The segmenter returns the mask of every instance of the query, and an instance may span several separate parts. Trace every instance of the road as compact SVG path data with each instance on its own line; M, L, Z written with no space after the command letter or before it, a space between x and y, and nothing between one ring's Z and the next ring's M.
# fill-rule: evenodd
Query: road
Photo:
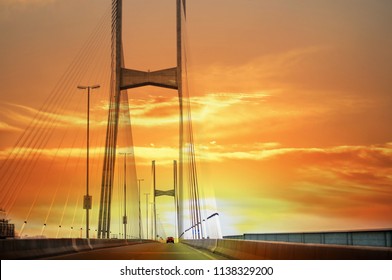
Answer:
M146 244L141 244L126 246L101 249L90 251L84 251L82 252L46 258L44 259L61 260L224 260L225 258L207 251L195 249L187 245L178 243L174 244L158 243L144 243Z

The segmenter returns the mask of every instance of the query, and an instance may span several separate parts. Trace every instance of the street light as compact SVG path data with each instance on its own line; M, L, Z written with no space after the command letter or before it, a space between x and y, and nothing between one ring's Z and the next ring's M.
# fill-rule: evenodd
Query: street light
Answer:
M138 179L138 204L139 210L138 208L139 216L139 238L141 241L141 209L140 194L141 196L140 189L141 181L144 181L144 179Z
M92 203L92 198L89 194L89 121L90 115L89 111L90 105L90 92L92 89L96 89L100 87L99 85L95 85L91 86L77 86L78 89L82 89L83 90L87 89L87 150L86 171L86 194L84 197L83 209L86 209L86 238L89 239L89 209L91 209Z
M156 232L156 228L154 226L156 220L155 211L154 212L155 208L155 203L153 202L150 203L151 207L151 210L153 214L152 214L153 216L151 220L151 234L152 240L156 240L156 236L155 238Z
M126 155L132 154L133 153L129 153L123 152L118 154L124 155L124 214L123 218L124 230L124 239L128 238L126 236L127 214L126 213Z
M146 236L147 238L145 239L148 239L148 196L150 195L149 193L145 193L146 197Z

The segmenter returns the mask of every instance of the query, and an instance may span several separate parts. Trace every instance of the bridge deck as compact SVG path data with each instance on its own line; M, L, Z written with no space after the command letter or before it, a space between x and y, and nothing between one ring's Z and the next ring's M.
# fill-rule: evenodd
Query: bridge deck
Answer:
M219 259L222 260L227 258L202 250L198 250L184 244L175 243L177 244L153 243L148 243L146 244L142 244L102 249L90 251L85 251L81 252L48 258L45 259L62 260L215 260Z

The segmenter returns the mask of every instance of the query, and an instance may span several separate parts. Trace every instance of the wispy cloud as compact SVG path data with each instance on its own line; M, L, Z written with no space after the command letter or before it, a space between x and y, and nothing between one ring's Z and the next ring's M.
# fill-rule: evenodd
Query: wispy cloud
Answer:
M51 4L57 1L58 0L1 0L0 3L0 20L6 20L19 11L25 10L32 7L46 5Z
M3 124L4 129L9 128L16 128L19 130L25 129L28 125L32 124L36 127L54 127L58 128L71 127L78 127L85 126L86 122L86 117L84 112L76 113L73 111L63 111L53 112L40 110L26 105L1 102L2 109L0 112L0 117L3 121L4 125ZM90 118L90 124L92 128L107 125L102 116L102 120L98 118ZM94 110L101 110L100 107Z
M201 151L209 154L209 158L221 161L227 159L242 159L259 161L274 158L281 156L288 157L295 160L301 154L301 160L304 165L312 163L334 166L337 161L346 162L355 162L364 165L370 165L382 167L388 166L392 166L392 144L388 143L383 145L361 146L346 146L324 147L301 148L283 147L278 143L256 143L252 145L231 145L223 146L214 144L207 146L200 146Z
M47 3L51 3L57 1L55 0L3 0L3 2L9 3L14 2L12 3L23 4L30 4Z
M212 88L216 88L234 91L257 91L261 88L268 89L276 89L288 85L285 81L293 72L297 71L302 62L314 55L321 55L330 50L331 46L309 46L307 47L299 48L266 54L255 57L251 60L246 62L241 65L226 65L223 63L212 65L202 71L194 73L197 84L203 88L207 87Z
M392 178L391 174L392 162L392 142L380 145L358 146L343 146L308 148L287 148L282 146L267 148L263 152L253 148L242 146L242 153L232 152L239 147L219 147L220 152L214 154L223 164L225 170L215 173L222 174L234 171L242 179L232 182L221 177L221 184L225 186L224 191L218 189L219 199L223 205L230 204L230 210L227 210L227 215L241 217L237 227L247 232L260 230L260 224L269 230L284 231L288 228L292 230L308 230L369 228L390 226L390 218L385 214L391 211L390 201L392 197ZM246 189L246 196L254 199L247 198L245 208L244 202L232 197L243 197ZM256 218L259 222L254 226ZM239 183L241 188L237 188Z
M199 123L207 124L214 117L214 123L219 123L221 121L227 122L227 117L222 114L229 110L234 106L238 105L245 106L250 103L255 104L259 104L266 101L265 100L270 94L267 92L222 92L218 93L209 93L203 96L196 96L189 99L184 99L184 103L190 102L192 113L192 122ZM179 103L178 98L157 96L150 96L148 100L143 99L133 100L130 106L132 117L132 124L138 126L143 126L147 127L178 124L179 116ZM187 112L186 110L184 118L187 119ZM235 120L239 120L239 118L235 118Z
M5 7L8 6L23 6L40 5L47 4L56 2L58 0L2 0L1 3L1 5Z
M22 129L18 127L10 125L10 124L4 122L0 122L0 131L13 132L18 132L22 131Z

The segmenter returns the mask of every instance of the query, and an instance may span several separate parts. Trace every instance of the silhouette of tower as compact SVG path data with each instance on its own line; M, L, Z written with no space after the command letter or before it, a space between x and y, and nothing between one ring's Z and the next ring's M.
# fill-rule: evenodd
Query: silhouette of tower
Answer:
M182 203L183 179L183 155L184 139L183 110L182 69L183 65L182 56L182 22L186 15L186 0L176 0L177 65L176 67L156 71L148 72L125 68L123 58L122 35L122 0L112 0L112 62L111 93L106 136L105 152L102 177L100 204L98 226L98 238L110 238L111 205L115 165L119 114L121 93L125 90L149 85L177 90L179 101L179 160L178 197L179 203L178 207L181 214L183 207ZM183 233L183 220L179 219L178 231Z

